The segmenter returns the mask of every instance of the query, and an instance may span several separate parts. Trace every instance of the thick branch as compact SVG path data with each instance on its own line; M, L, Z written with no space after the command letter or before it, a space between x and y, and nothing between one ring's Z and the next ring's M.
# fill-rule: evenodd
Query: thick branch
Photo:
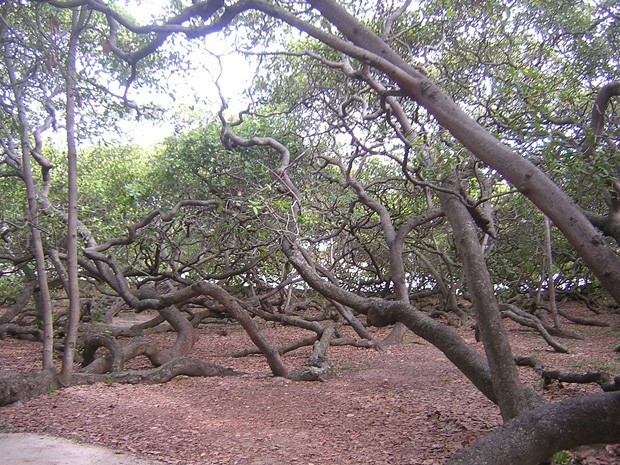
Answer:
M441 192L440 198L443 209L451 225L458 251L462 258L470 294L476 314L477 325L480 331L492 378L495 391L503 418L508 420L532 408L534 402L526 389L520 382L507 336L501 320L499 308L482 249L478 241L477 231L470 213L459 197ZM445 181L444 186L452 190L457 190L458 182L455 177Z
M201 376L205 377L238 375L242 374L231 369L221 367L199 359L184 357L180 357L172 360L163 365L153 369L140 371L127 371L103 375L79 373L74 374L72 380L72 384L92 384L95 382L113 382L125 384L156 384L165 383L173 379L178 376Z
M111 372L118 372L123 369L124 361L124 355L123 350L119 343L111 336L104 334L96 334L87 339L84 344L82 366L85 367L92 363L94 360L95 353L99 347L105 347L110 352L111 358Z
M520 324L537 330L549 345L557 351L561 353L569 353L568 349L553 339L545 327L540 319L533 315L528 314L512 304L499 304L502 317L507 317Z
M448 328L407 303L395 301L390 302L380 299L365 298L347 291L321 278L312 265L308 263L296 245L288 243L285 239L283 246L283 250L293 265L308 284L314 289L326 297L368 315L368 323L378 326L386 326L400 321L416 334L432 344L444 353L449 360L486 396L492 401L496 399L492 386L490 373L485 359L466 343L463 339Z
M449 461L447 465L536 465L547 460L557 451L574 448L581 445L603 443L620 443L620 393L604 393L597 395L570 399L530 411L505 424L487 436L465 449L460 451Z
M299 19L282 15L278 17L303 30L333 48L368 63L385 74L400 86L403 92L426 108L435 118L478 158L502 174L554 222L616 301L620 303L620 259L601 237L576 204L538 168L524 157L520 157L471 118L434 83L415 68L410 65L378 36L333 0L310 0L309 2L352 43L344 43L324 32L299 24ZM275 14L264 9L267 14Z
M609 373L601 372L590 372L581 374L571 373L565 373L555 370L543 370L541 375L545 383L547 383L551 380L555 380L566 383L586 384L595 383L599 385L603 391L609 392L614 391L620 391L620 376L613 377Z
M594 153L604 129L605 114L607 110L610 99L616 96L620 96L620 80L606 85L601 88L595 100L592 110L590 125L592 134L584 140L581 146L581 150L583 158L588 158Z

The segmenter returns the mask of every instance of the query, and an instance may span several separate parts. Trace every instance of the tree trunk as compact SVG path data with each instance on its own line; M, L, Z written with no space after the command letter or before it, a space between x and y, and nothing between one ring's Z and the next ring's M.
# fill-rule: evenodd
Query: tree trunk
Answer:
M177 337L172 347L165 350L159 350L152 344L143 341L135 340L121 348L111 336L98 334L87 339L85 352L82 373L94 373L99 374L111 371L120 371L125 361L143 354L156 366L160 366L176 358L189 355L197 339L196 332L193 326L183 313L175 306L169 306L158 310L161 319L167 321L176 333ZM86 356L93 352L99 347L107 347L111 355L93 360L93 356ZM158 299L160 295L153 289L143 288L139 291L142 298Z
M165 359L161 363L180 356L189 354L197 339L197 334L195 329L185 315L175 306L172 306L159 310L160 315L164 317L170 324L177 334L177 338L171 348L163 352Z
M403 256L404 237L402 242L396 233L393 238L391 234L395 232L390 220L390 225L391 233L385 232L386 240L389 249L390 269L390 276L394 286L395 299L410 304L409 294L409 290L406 284ZM379 346L384 347L401 343L408 329L402 322L396 322L388 335L380 342Z
M86 20L88 10L84 7L72 12L72 27L69 40L66 64L66 117L68 172L68 207L67 230L67 270L69 309L60 383L67 386L71 383L80 316L80 297L78 275L78 248L77 233L78 211L78 181L77 152L75 132L76 84L76 56L78 52L79 36Z
M19 296L15 302L6 310L4 314L0 315L0 325L6 324L11 322L15 316L22 312L30 300L33 296L35 291L35 281L27 281L24 286L21 290Z
M299 22L296 18L281 15L282 19L301 29L326 44L350 56L361 59L385 74L399 86L401 91L428 110L437 120L439 124L445 128L480 160L499 172L553 221L593 272L610 295L620 304L620 259L572 199L563 191L541 170L527 159L515 153L469 116L446 94L432 81L393 50L377 35L359 20L351 15L334 0L309 0L309 4L318 10L324 18L333 23L348 41L343 41L321 30ZM264 8L265 12L278 17L277 13Z
M54 371L50 370L45 370L41 371L31 372L26 373L22 372L1 372L0 377L0 407L19 401L24 402L35 397L45 394L51 390L55 389L57 381Z
M439 195L445 213L452 227L457 249L463 262L468 288L476 315L477 323L489 365L495 394L504 420L508 420L528 410L533 406L526 390L520 381L508 339L503 326L501 316L492 283L478 238L475 224L467 208L456 195L441 191ZM445 188L455 192L459 191L458 181L454 177L444 183Z
M232 295L218 285L204 281L195 283L190 286L168 295L162 296L159 300L160 305L168 305L187 300L198 295L203 295L208 296L220 303L226 310L244 329L252 341L263 353L272 371L275 376L288 377L289 372L284 363L279 352L263 334L258 326L247 312Z
M374 340L372 336L367 330L361 322L355 316L351 310L347 307L333 300L329 301L331 302L340 314L361 338L371 341Z
M620 392L616 392L569 399L530 411L508 422L490 434L454 455L447 465L536 465L548 460L555 452L588 444L607 443L611 444L620 442Z
M43 325L43 370L53 369L53 318L47 277L46 262L42 238L39 225L39 209L36 186L33 174L31 158L33 148L30 141L29 126L24 98L22 91L22 85L17 78L13 62L7 50L3 50L4 59L9 77L9 81L12 88L20 126L20 136L22 160L22 178L25 184L28 200L28 217L32 238L32 246L35 257L38 287Z
M369 325L386 326L400 321L416 334L436 347L491 401L496 402L496 397L493 388L490 374L486 360L465 342L460 336L411 305L403 302L361 297L323 279L318 274L312 265L308 263L297 244L292 244L284 239L282 248L293 265L308 284L318 292L327 298L335 300L358 311L367 315Z
M389 262L390 278L394 287L394 298L409 304L409 291L406 284L404 263L403 258L403 248L406 235L411 229L409 229L404 233L397 231L387 208L368 194L364 187L347 168L340 160L334 161L337 165L345 178L347 183L357 195L361 203L378 214L380 218L380 224L389 252ZM383 347L400 343L408 330L402 323L396 322L390 333L378 344Z
M548 217L545 216L544 220L545 242L545 258L547 281L549 304L554 326L555 329L560 330L560 324L557 307L555 288L555 282L553 274L553 262L552 239L551 229L552 225Z

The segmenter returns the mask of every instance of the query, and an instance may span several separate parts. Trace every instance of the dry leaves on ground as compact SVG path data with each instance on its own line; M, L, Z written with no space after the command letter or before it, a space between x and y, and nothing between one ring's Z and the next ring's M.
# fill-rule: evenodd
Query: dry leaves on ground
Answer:
M436 348L409 333L404 343L382 352L350 347L330 348L333 375L325 382L295 382L270 376L263 356L253 356L236 359L226 355L250 346L248 338L238 326L223 327L215 324L199 330L200 338L192 355L248 373L240 377L212 378L178 378L164 385L98 385L66 388L23 404L12 405L0 409L0 428L6 431L47 433L111 447L158 459L170 464L253 465L304 464L425 465L442 463L457 450L470 444L501 423L497 408L480 394ZM569 341L571 354L553 353L538 335L507 321L515 355L538 357L546 366L571 371L608 368L620 375L620 359L613 349L620 343L617 330L620 320L618 315L596 316L612 324L608 329L570 325L571 330L579 331L586 339ZM39 344L8 339L0 342L0 369L35 369L40 366ZM595 449L588 448L566 455L582 464L618 464L619 447L608 446ZM543 391L550 400L597 391L599 387L566 385ZM304 334L292 328L264 325L265 334L281 343ZM305 364L309 349L302 349L284 357L292 368ZM543 392L541 382L531 369L521 368L523 379ZM164 345L173 343L173 334L149 336ZM460 328L462 335L481 351L469 328ZM587 309L570 308L586 315Z

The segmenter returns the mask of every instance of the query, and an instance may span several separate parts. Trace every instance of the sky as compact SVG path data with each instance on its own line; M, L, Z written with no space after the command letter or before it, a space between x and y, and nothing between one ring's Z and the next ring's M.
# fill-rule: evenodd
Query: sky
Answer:
M223 73L220 81L223 93L230 107L229 115L239 111L247 105L243 95L250 83L253 73L251 65L240 54L230 54L231 48L221 36L212 35L205 39L195 39L189 55L187 57L192 69L183 75L171 72L168 81L172 88L172 98L168 95L154 96L151 92L147 95L134 94L129 96L138 102L153 99L160 105L172 108L165 116L168 121L155 123L147 121L128 121L122 124L133 143L140 145L152 145L161 142L173 133L180 114L193 112L198 115L210 112L215 114L219 108L220 102L213 80L219 69L219 65L216 59L209 55L209 51L223 55L222 62ZM168 0L155 0L150 2L126 1L124 8L141 24L152 23L152 18L162 11ZM148 8L143 7L148 3Z

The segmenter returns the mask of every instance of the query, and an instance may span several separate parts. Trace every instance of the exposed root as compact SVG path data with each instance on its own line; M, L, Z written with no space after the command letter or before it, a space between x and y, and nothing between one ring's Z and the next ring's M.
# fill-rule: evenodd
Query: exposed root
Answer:
M203 360L189 357L181 357L172 360L156 368L145 370L135 370L104 374L75 373L71 382L76 385L85 384L92 384L99 382L129 384L159 384L167 382L178 376L204 377L227 376L233 376L242 375L243 373L207 362Z
M572 316L562 311L558 310L558 313L564 318L572 322L577 324L589 326L606 327L610 326L608 323L589 319Z
M23 326L15 323L8 323L0 325L0 339L4 339L7 335L14 336L24 339L40 341L43 339L43 331L36 326L32 325Z
M49 370L24 373L11 371L5 372L0 372L0 406L8 405L12 403L20 401L22 402L44 394L56 388L57 386L57 378L55 373Z
M528 366L534 369L534 371L540 375L545 385L548 386L554 380L565 383L586 384L595 383L599 385L604 392L620 391L620 376L613 376L606 372L590 372L582 374L570 373L561 372L557 370L545 370L543 365L536 359L532 357L517 357L514 362L519 366Z
M105 347L110 352L111 360L111 372L120 372L123 368L125 357L121 346L112 336L104 334L97 334L90 337L85 341L83 354L82 367L86 367L94 361L95 357L95 353L99 347Z

